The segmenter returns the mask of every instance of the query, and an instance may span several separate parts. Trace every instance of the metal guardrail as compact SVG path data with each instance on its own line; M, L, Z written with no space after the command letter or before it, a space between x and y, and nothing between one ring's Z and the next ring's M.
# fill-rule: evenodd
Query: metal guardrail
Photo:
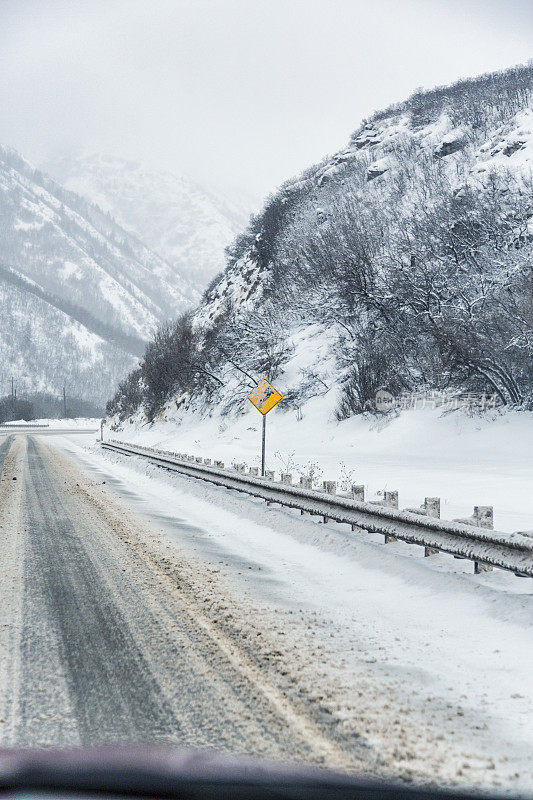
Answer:
M533 577L533 537L520 533L506 533L459 522L450 522L411 511L403 511L367 502L360 502L347 496L332 494L243 473L237 470L213 466L191 456L183 457L111 440L102 444L103 448L127 455L139 455L164 468L261 498L270 503L276 503L330 520L350 524L353 529L360 529L384 535L386 541L398 539L407 543L423 546L429 551L435 550L475 562L475 571L481 571L484 566L508 570L521 577Z
M22 426L18 427L12 426L0 426L0 435L17 434L32 434L36 436L45 436L83 434L94 434L99 432L99 428L57 428L42 426Z
M12 429L16 430L22 428L48 428L50 427L49 423L45 423L41 424L37 423L5 423L0 426L1 429Z

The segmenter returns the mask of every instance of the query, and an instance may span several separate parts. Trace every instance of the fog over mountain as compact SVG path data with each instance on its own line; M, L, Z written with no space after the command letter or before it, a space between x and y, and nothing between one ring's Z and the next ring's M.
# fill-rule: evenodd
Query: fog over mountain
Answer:
M247 223L252 203L247 197L237 204L198 185L186 177L147 169L139 163L111 156L94 155L75 159L61 159L47 166L53 175L66 187L90 199L112 215L123 227L138 237L173 266L177 275L201 292L210 281L225 266L225 249Z

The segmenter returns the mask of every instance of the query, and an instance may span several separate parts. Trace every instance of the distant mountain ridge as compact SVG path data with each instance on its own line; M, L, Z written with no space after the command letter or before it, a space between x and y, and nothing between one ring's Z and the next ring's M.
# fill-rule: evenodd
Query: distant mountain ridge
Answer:
M85 391L87 399L102 402L121 376L133 366L146 340L160 323L192 305L199 295L171 266L92 202L62 187L28 162L12 148L0 147L0 293L2 297L0 312L0 381L11 375L25 376L26 390L55 391L66 383L73 394Z
M225 249L245 226L248 218L242 207L199 185L187 177L149 169L137 162L106 155L92 155L78 158L64 158L51 163L48 167L64 186L91 199L115 218L120 225L137 236L172 265L178 275L201 293L212 278L225 267Z
M53 295L45 291L36 283L13 270L0 266L0 281L13 286L25 293L30 294L42 300L48 305L64 313L84 327L89 331L122 349L126 352L139 357L143 354L146 342L142 339L126 333L119 327L100 321L84 308L76 305L69 301Z

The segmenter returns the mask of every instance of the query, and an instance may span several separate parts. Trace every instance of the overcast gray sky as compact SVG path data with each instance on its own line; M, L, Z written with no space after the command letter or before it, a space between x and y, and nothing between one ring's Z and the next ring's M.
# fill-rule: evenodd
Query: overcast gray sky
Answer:
M66 153L103 152L138 159L153 167L186 173L204 182L262 195L313 162L343 146L352 130L372 111L405 98L417 86L429 87L526 61L533 55L533 0L190 0L0 0L0 142L11 145L38 164Z

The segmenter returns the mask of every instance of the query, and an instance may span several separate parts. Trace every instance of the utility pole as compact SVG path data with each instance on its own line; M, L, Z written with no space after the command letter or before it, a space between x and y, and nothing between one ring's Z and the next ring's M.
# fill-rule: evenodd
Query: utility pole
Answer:
M63 388L63 403L64 417L66 420L67 416L66 395L66 390L64 386Z
M11 380L11 405L12 419L14 419L15 415L15 393L14 382L14 378L12 375Z

